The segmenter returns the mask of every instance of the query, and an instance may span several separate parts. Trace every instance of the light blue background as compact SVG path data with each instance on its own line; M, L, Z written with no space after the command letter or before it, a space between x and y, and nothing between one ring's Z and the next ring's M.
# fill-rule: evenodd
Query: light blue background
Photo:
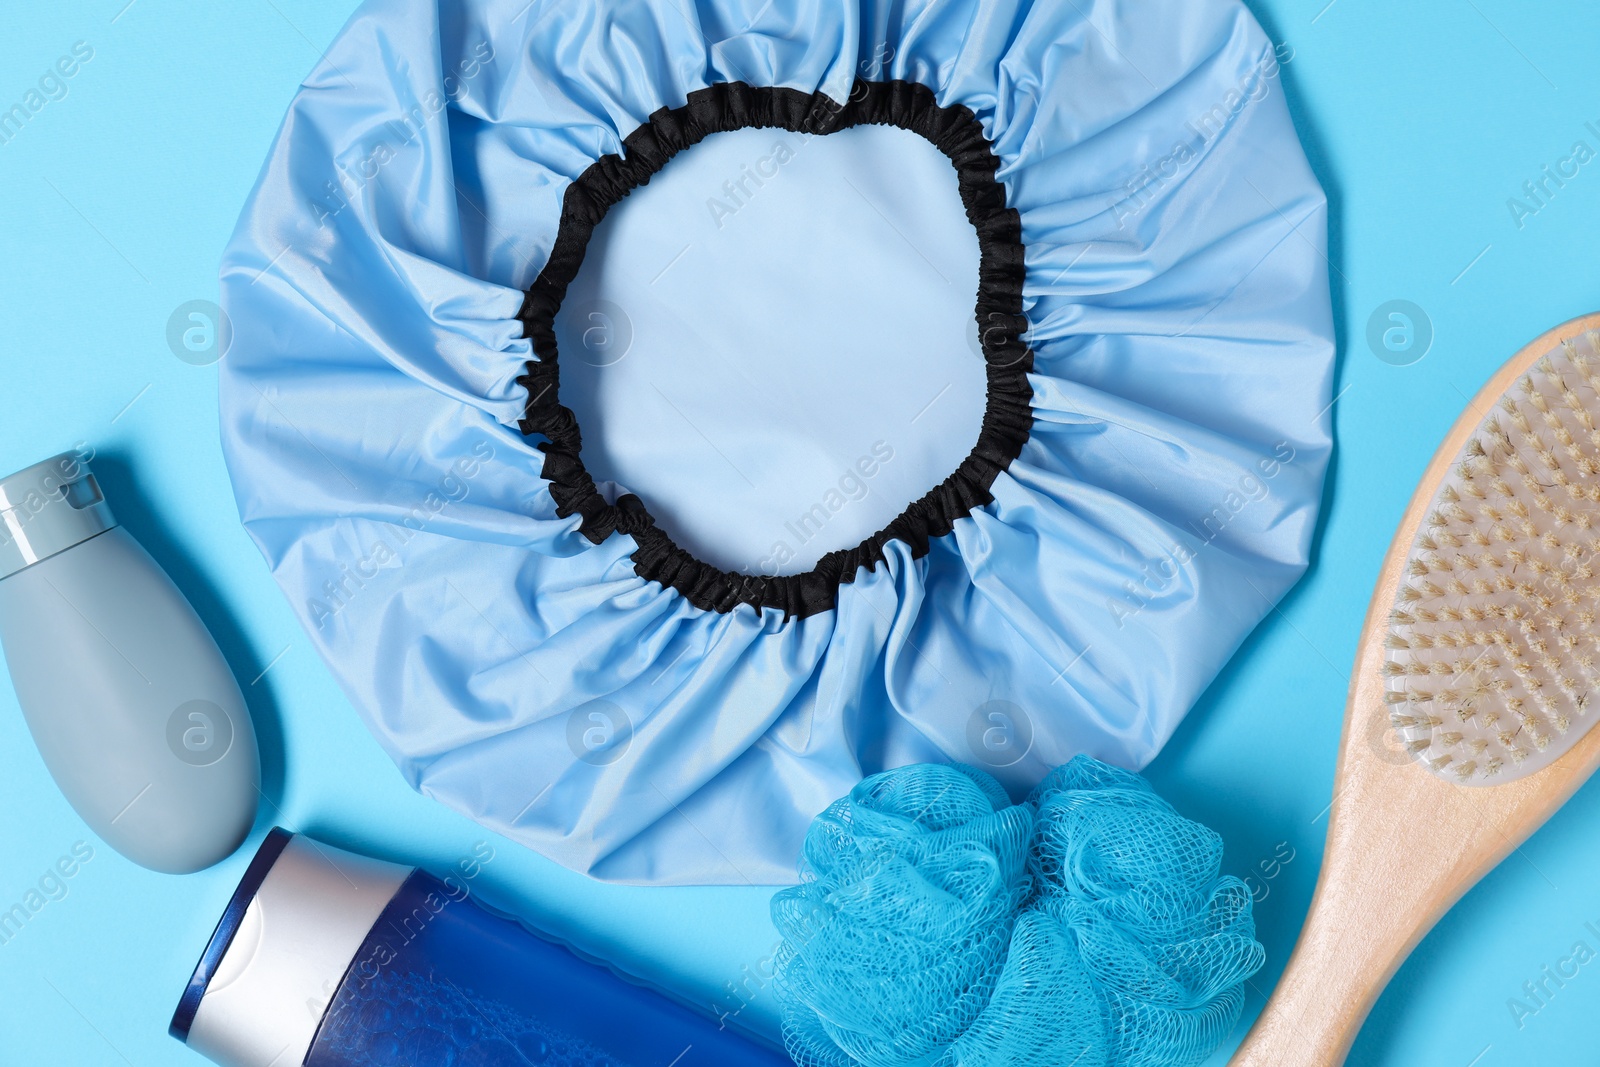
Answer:
M84 441L125 523L167 567L212 626L243 684L263 737L267 777L263 820L249 846L222 866L186 879L149 874L98 845L95 858L0 953L0 1064L199 1064L164 1029L196 956L267 823L276 822L374 853L443 868L489 839L498 853L480 880L485 897L704 1003L737 1007L726 986L757 972L774 943L763 890L627 889L593 883L498 839L408 790L317 661L237 520L216 440L215 371L179 362L164 341L168 315L188 299L216 299L216 259L291 95L354 5L297 0L243 0L225 5L156 0L93 0L60 10L12 4L0 18L0 110L7 108L80 39L95 56L0 152L0 461L7 472ZM1397 6L1373 0L1259 0L1253 6L1272 38L1294 48L1282 75L1306 148L1332 202L1331 270L1341 341L1336 457L1314 569L1214 686L1149 773L1175 805L1225 834L1230 871L1243 875L1291 848L1297 857L1263 885L1257 923L1271 962L1254 983L1252 1016L1286 957L1314 886L1353 649L1379 564L1416 480L1445 430L1492 370L1540 331L1600 306L1600 160L1591 163L1519 230L1506 200L1581 139L1599 148L1600 10L1577 0L1430 0ZM1600 923L1600 786L1591 786L1448 915L1400 972L1363 1030L1350 1063L1465 1067L1592 1060L1600 962L1588 965L1518 1030L1506 1002L1581 939L1600 949L1584 922ZM87 831L49 782L6 685L0 687L0 910L17 900ZM1388 299L1410 299L1428 311L1437 335L1426 358L1406 368L1380 362L1365 345L1367 317ZM770 1001L758 995L743 1017L770 1025Z

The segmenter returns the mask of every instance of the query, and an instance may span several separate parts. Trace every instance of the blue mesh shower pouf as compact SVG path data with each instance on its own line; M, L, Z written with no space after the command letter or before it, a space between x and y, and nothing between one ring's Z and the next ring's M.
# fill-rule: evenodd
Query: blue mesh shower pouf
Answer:
M1150 761L1228 656L1305 568L1328 452L1332 333L1325 255L1325 201L1298 145L1279 84L1281 56L1238 0L367 0L299 90L225 255L221 289L235 339L221 366L222 439L243 522L350 700L415 788L575 869L619 882L787 884L811 817L866 776L908 763L958 761L981 766L1017 796L1079 752L1134 769Z
M800 1067L1191 1067L1214 1052L1237 1022L1244 1003L1244 983L1264 962L1264 948L1255 940L1250 891L1238 878L1220 875L1222 841L1212 830L1179 815L1138 776L1080 755L1047 776L1025 803L1014 806L993 777L973 767L928 765L897 768L866 779L816 819L805 841L801 885L775 894L771 915L784 939L777 956L775 986L788 1051Z

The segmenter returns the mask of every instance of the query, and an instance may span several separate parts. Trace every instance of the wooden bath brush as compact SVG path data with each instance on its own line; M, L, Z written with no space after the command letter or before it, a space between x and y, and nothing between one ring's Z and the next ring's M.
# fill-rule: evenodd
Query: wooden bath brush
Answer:
M1444 440L1416 490L1384 563L1358 646L1337 770L1323 866L1302 934L1276 990L1231 1062L1234 1067L1321 1067L1343 1063L1356 1033L1385 984L1418 941L1457 900L1570 797L1600 763L1600 600L1600 315L1590 315L1550 331L1517 354L1478 394Z

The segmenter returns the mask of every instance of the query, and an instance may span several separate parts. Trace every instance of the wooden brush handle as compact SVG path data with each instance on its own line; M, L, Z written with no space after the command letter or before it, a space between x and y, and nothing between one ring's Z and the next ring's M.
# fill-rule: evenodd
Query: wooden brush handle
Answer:
M1231 1061L1232 1067L1335 1067L1343 1063L1357 1032L1384 986L1418 941L1461 896L1564 803L1600 763L1600 729L1593 730L1557 763L1530 777L1499 786L1459 786L1435 777L1385 746L1370 715L1349 716L1327 844L1316 893L1298 943L1275 993ZM1369 699L1371 710L1384 717L1380 687L1358 686L1351 700Z
M1368 749L1361 730L1352 749L1348 736L1318 888L1298 943L1275 993L1231 1062L1236 1067L1336 1067L1344 1062L1356 1034L1382 989L1413 947L1455 901L1555 809L1581 779L1555 793L1533 794L1517 786L1471 787L1453 785L1375 747Z

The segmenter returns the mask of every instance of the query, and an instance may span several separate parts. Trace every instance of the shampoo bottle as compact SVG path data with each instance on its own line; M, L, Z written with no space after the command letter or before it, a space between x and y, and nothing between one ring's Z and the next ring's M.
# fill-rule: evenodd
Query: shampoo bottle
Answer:
M265 840L228 905L171 1022L171 1034L223 1067L739 1067L789 1067L787 1056L531 933L519 923L482 908L463 881L360 856L275 828Z
M0 639L19 704L46 766L64 795L95 834L127 858L159 872L188 873L213 865L233 852L248 835L257 806L259 771L255 736L239 688L212 637L180 591L141 546L117 523L86 461L68 452L0 480Z

